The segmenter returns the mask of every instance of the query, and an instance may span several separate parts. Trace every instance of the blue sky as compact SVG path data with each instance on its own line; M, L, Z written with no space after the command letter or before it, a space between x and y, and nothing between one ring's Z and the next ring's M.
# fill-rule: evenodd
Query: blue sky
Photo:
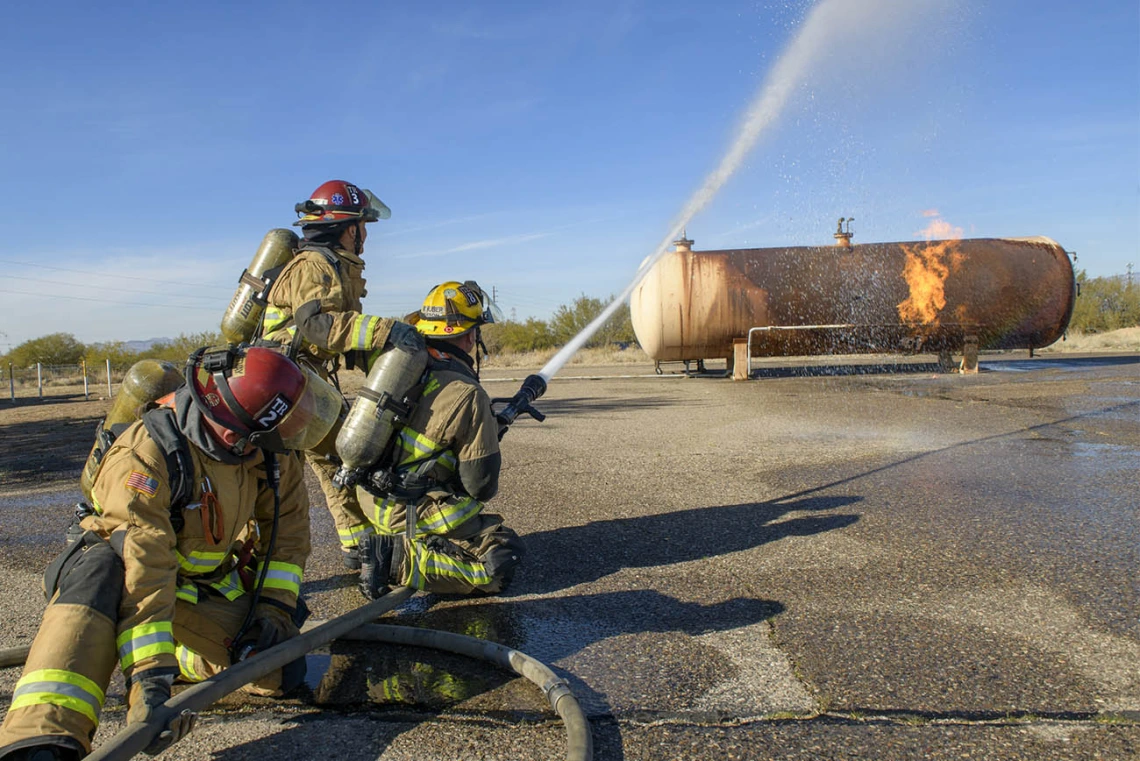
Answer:
M579 295L619 294L726 151L744 113L810 11L811 1L651 1L364 3L326 7L303 2L110 2L8 3L0 36L0 99L8 105L0 122L0 201L8 212L0 288L0 351L48 332L70 332L83 342L141 339L216 329L239 276L267 229L291 225L293 205L326 179L343 178L371 189L393 209L392 218L369 227L366 311L383 315L406 314L440 280L473 278L494 292L507 315L544 318ZM1094 276L1122 273L1140 260L1140 10L1135 0L824 0L845 7L842 18L742 165L687 227L697 249L829 244L838 216L854 217L855 243L920 239L933 214L968 237L1048 235L1078 255L1077 266Z

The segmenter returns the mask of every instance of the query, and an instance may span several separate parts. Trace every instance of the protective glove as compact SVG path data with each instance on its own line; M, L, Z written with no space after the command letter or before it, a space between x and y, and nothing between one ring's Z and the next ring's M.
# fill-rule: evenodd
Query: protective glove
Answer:
M397 321L392 324L383 351L392 348L397 348L412 354L424 349L426 345L423 336L411 324Z
M149 721L157 710L170 698L173 674L142 678L132 683L128 696L128 709L127 720L129 724ZM169 720L166 725L144 750L146 754L153 756L158 754L190 733L196 723L197 713L190 710L185 710Z
M359 588L366 599L373 600L378 599L390 591L394 549L395 542L400 540L396 537L374 534L364 538L360 544L361 563Z
M255 608L253 624L253 631L257 633L255 651L260 652L266 650L299 634L299 630L293 619L293 613L271 603L261 602Z

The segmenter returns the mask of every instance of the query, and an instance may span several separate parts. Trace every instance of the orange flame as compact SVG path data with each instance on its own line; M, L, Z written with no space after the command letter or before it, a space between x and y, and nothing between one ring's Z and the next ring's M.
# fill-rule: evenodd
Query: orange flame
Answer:
M927 240L926 245L901 246L906 256L903 273L910 291L909 297L897 305L899 316L904 322L936 327L939 323L939 314L946 304L944 289L946 279L951 272L956 272L964 258L957 246L963 231L940 219L934 219L923 233Z

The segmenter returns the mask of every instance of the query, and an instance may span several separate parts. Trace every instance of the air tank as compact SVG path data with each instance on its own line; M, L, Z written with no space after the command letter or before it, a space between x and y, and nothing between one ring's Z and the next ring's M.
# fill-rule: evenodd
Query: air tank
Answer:
M280 228L268 231L248 267L240 276L238 286L222 319L220 327L223 336L230 344L238 344L252 339L264 313L269 287L280 268L290 260L299 245L299 238L292 230Z
M1076 289L1070 257L1060 245L1048 238L930 240L852 245L847 234L837 246L693 251L692 241L683 238L657 262L631 294L631 319L640 344L651 358L662 361L732 358L734 340L746 339L752 327L770 328L752 335L752 356L783 356L852 353L905 353L960 350L967 339L977 339L979 349L1037 349L1062 337L1072 313Z
M183 377L177 367L169 362L152 359L143 359L132 365L128 370L113 400L110 410L97 429L95 442L81 474L80 485L86 499L90 500L90 491L104 453L127 426L140 418L147 405L177 389L183 382Z
M428 352L421 346L397 346L380 354L370 369L364 385L350 408L348 415L336 438L336 452L343 464L334 477L334 482L343 487L353 486L380 459L398 425L407 418L416 400L407 397L421 378L427 366Z

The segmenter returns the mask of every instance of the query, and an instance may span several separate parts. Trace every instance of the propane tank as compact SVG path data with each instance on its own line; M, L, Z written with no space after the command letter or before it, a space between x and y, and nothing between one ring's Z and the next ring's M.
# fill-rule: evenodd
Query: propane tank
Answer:
M145 359L137 362L129 368L112 403L110 411L97 428L95 441L81 475L80 485L86 499L90 501L90 492L104 454L125 427L138 420L149 404L177 389L183 382L183 377L177 367L169 362L152 359Z
M266 234L249 266L241 275L238 286L221 322L221 333L230 344L237 344L251 340L261 320L267 302L268 292L279 269L292 258L299 244L299 237L289 229L278 228L271 230Z
M428 360L428 353L422 345L412 346L398 345L379 356L369 371L364 387L360 390L336 439L336 452L343 464L332 479L341 488L351 487L361 480L383 455L397 426L408 419L418 399L409 399L409 394L423 376Z

